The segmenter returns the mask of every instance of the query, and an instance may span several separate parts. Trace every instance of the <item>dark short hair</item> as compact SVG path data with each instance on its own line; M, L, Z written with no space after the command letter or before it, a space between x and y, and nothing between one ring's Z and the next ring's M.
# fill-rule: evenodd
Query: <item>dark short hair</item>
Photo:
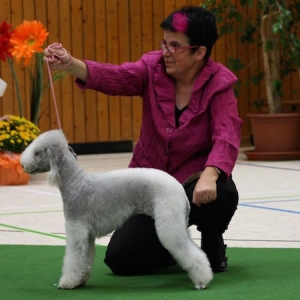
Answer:
M175 11L168 16L159 26L164 30L175 32L182 31L177 29L174 25L175 16L181 15L182 16L186 16L187 20L187 24L186 29L183 33L189 38L190 45L194 46L198 45L201 46L205 46L207 50L206 54L204 58L206 59L210 56L212 51L212 47L219 37L215 17L211 12L204 8L200 6L185 6L180 9ZM195 49L191 49L191 51L196 51Z

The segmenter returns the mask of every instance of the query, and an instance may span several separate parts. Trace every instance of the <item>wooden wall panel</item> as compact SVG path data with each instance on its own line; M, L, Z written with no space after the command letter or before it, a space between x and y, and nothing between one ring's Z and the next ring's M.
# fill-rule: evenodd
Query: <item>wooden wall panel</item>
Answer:
M143 53L142 48L142 42L141 35L142 37L141 23L143 22L142 17L142 3L141 5L142 0L130 0L130 29L131 27L130 34L130 40L131 60L134 61L138 60ZM142 101L140 97L132 97L132 108L133 130L133 141L137 141L139 136L140 128L141 124L142 106Z
M122 46L119 42L119 35L123 34L119 33L118 22L118 17L117 0L106 0L107 16L107 36L108 58L108 62L115 64L120 64L119 57L119 51ZM120 96L109 96L109 120L110 128L109 134L110 140L121 140L121 123L120 100Z
M83 42L82 40L83 48L83 57L87 59L94 60L96 59L95 54L95 25L96 19L94 5L94 0L89 1L83 1L82 5L83 11L82 9L83 17ZM97 103L96 92L88 89L85 93L85 100L84 98L85 110L84 121L86 125L85 128L86 142L92 142L98 139L97 113ZM85 36L90 36L91 38L86 39Z
M82 0L70 0L71 8L71 33L72 31L71 40L71 52L74 57L80 58L84 57L83 47L85 40L83 37L83 28L84 30L83 21L83 9ZM85 99L86 93L77 88L74 88L73 95L74 121L74 125L73 129L75 134L74 135L74 141L75 143L87 141L86 136L86 118L85 120L86 112L86 104ZM89 34L85 35L89 37Z
M247 46L244 44L234 42L240 37L241 33L240 34L237 29L235 35L227 36L225 41L226 47L226 56L221 60L224 62L230 57L237 57L237 55L246 66L250 60L256 60L258 56L253 56L249 55L249 51L251 46ZM246 116L248 109L247 105L245 105L244 99L248 99L249 91L249 85L243 80L241 84L239 89L238 102L238 106L240 115ZM244 123L242 129L242 136L249 138L249 128L250 124L247 118L244 118ZM240 78L249 78L249 74L250 68L245 68L239 71L236 75ZM234 0L236 6L240 9L242 9L239 0ZM254 55L257 53L253 53Z
M74 124L73 103L74 99L73 92L73 79L70 75L68 77L54 83L55 93L60 87L61 91L61 99L56 100L61 102L61 109L59 112L63 130L70 141L74 142L75 140ZM71 19L70 0L57 0L57 5L59 10L58 15L58 19L59 31L57 34L57 36L50 33L49 38L49 43L58 42L63 43L71 52L71 40L72 38L70 33L71 29ZM51 6L52 0L47 0L49 9L51 9L49 6ZM83 101L83 99L78 99L78 101ZM51 101L53 102L51 96Z
M122 22L118 22L119 42L119 62L122 63L129 60L128 59L130 56L130 40L128 43L128 38L130 35L130 29L129 14L130 10L129 1L118 0L117 3L118 12L119 20L122 15ZM122 140L133 140L133 132L132 111L132 101L131 97L120 97L120 131Z
M96 60L102 62L108 62L107 32L107 26L106 1L95 1L95 44ZM98 137L97 141L110 141L109 130L109 106L108 97L101 93L97 93L96 97L97 101L97 115Z
M68 51L78 58L118 64L128 61L137 61L143 53L158 48L158 44L162 37L162 33L159 25L164 18L175 9L185 5L200 5L200 0L155 0L149 1L135 0L1 0L0 22L6 20L15 27L25 19L29 20L34 19L41 21L50 33L46 44L61 42ZM81 91L74 82L74 78L70 76L54 83L60 118L64 132L71 143L78 143L102 141L120 141L131 140L135 143L138 139L141 125L142 101L141 97L129 97L109 96L93 91ZM261 68L261 63L252 61L261 56L260 50L254 45L247 47L237 43L237 35L219 39L213 51L212 58L225 64L229 56L236 55L251 66L246 70L241 71L237 75L244 82L255 73L257 69ZM239 111L244 123L242 134L244 142L249 138L250 127L246 116L249 111L254 111L253 101L266 94L263 82L256 86L242 86L238 99ZM7 114L19 114L17 99L10 70L7 63L0 62L0 76L9 84L4 96L0 101L0 116ZM39 127L44 131L58 127L53 101L49 88L46 88L43 98ZM19 78L25 118L30 116L30 82L25 69L21 64L14 64ZM299 87L299 77L295 74L287 79L285 90L287 100L300 99L300 93L293 94L293 90ZM49 84L45 65L45 85ZM238 4L239 0L231 0Z
M160 25L162 21L165 17L164 8L164 2L160 0L153 0L153 26L152 30L153 34L153 47L154 49L159 48L159 43L162 39L162 34L160 29Z

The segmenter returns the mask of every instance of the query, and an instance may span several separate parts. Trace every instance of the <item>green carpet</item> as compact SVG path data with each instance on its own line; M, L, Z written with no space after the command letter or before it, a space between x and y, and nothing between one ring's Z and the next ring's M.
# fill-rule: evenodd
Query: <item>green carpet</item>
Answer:
M158 300L162 299L183 300L193 299L202 300L211 299L233 300L252 299L259 300L263 299L282 300L300 299L300 282L299 278L300 270L300 249L259 249L237 248L228 249L229 263L229 272L216 274L213 281L206 290L200 291L194 290L193 286L186 273L178 267L171 267L152 275L144 276L122 277L112 275L110 271L103 262L105 247L98 246L92 277L86 286L73 290L58 290L56 285L61 274L62 259L64 254L64 246L28 246L0 245L0 300L9 300L75 299L86 300L100 299L128 300Z

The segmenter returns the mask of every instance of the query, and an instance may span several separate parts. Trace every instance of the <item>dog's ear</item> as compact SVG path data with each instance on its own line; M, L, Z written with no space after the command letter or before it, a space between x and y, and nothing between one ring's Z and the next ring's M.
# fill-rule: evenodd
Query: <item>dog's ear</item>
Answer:
M48 181L50 185L60 187L61 185L61 181L59 173L58 153L58 151L57 147L52 146L52 147L47 148L46 152L49 159L50 167L50 171L48 175Z

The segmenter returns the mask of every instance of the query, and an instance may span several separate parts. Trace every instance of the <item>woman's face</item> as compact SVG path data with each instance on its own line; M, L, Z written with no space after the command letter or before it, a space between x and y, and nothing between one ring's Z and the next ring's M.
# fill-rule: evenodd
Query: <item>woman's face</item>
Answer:
M202 56L203 48L206 50L205 47L200 47L196 52L191 51L191 49L185 48L179 49L174 53L170 53L166 48L178 47L185 46L190 46L188 38L184 33L178 32L164 31L163 42L166 46L162 51L163 56L166 68L166 73L175 78L183 78L191 72L198 68L199 65L202 65L205 52Z

